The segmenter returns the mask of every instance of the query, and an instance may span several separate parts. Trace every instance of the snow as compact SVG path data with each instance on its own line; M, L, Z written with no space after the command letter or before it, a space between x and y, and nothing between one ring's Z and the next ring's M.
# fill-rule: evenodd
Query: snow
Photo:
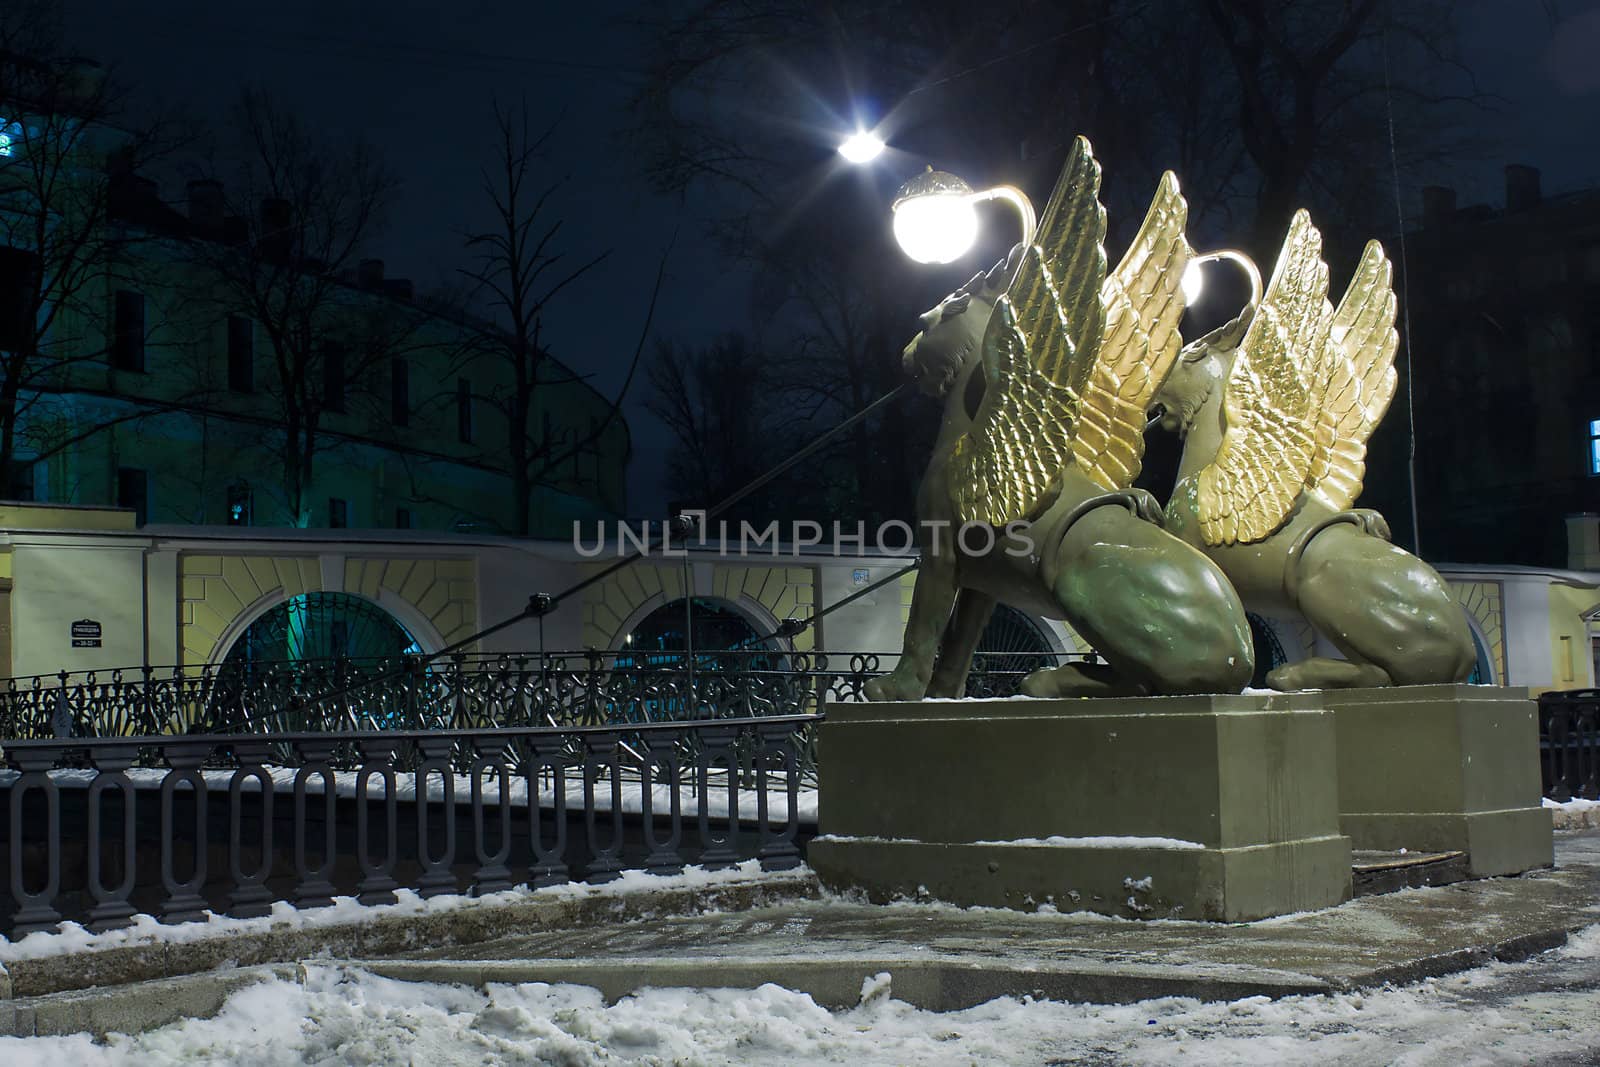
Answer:
M728 812L726 775L713 772L708 788L708 818L726 818ZM133 768L124 772L136 790L158 790L169 772L162 768ZM51 776L58 788L87 788L99 772L87 769L52 770ZM798 821L813 824L817 821L817 789L799 788L795 799ZM768 823L788 822L787 790L774 786L768 790ZM621 785L622 810L628 814L642 814L642 787L637 780L624 780ZM210 794L226 796L234 775L233 770L207 770L202 772ZM568 810L583 811L583 785L581 775L568 774L563 792ZM513 774L508 777L507 802L514 809L528 806L527 779ZM276 794L293 793L297 768L267 767ZM356 797L359 774L353 771L333 771L335 794L345 799ZM756 821L758 798L755 789L741 784L738 794L739 819ZM680 806L685 818L698 817L698 785L684 783L678 787ZM396 772L396 799L405 802L417 798L416 774ZM609 812L613 803L609 778L603 778L594 785L596 811ZM654 812L664 814L670 811L672 788L654 784L650 792ZM454 775L454 802L464 805L470 802L471 775ZM482 790L485 804L499 804L499 777L486 778ZM425 785L429 801L443 801L442 777L432 773ZM307 796L322 796L327 786L321 774L306 779ZM542 784L538 796L541 807L553 809L555 798L553 782ZM382 777L372 774L368 794L374 801L383 799ZM262 787L259 778L252 776L242 781L242 792L259 793ZM0 771L0 786L10 785L20 775L14 771Z
M1575 830L1589 828L1600 828L1600 801L1577 799L1559 802L1544 797L1543 806L1551 811L1553 825L1556 830Z
M973 842L978 845L993 846L1036 846L1069 848L1113 849L1118 848L1182 850L1198 850L1206 848L1202 843L1180 839L1160 837L1118 836L1097 836L1079 837L1052 836L1044 838L1022 838L1010 840L988 840Z
M970 843L974 845L990 847L1046 847L1103 849L1134 848L1180 850L1197 850L1206 848L1202 843L1166 837L1108 836L1071 837L1051 836L1044 838L1024 838L1001 840L981 840ZM891 838L872 836L821 835L812 840L819 842L845 843L852 842L922 844L921 840L908 838Z
M13 942L0 935L0 973L4 973L5 963L129 945L179 944L237 934L279 932L375 921L384 917L430 914L482 907L498 907L538 900L653 894L665 891L706 888L763 877L759 860L754 859L715 872L692 866L678 875L655 875L639 870L622 871L617 879L597 885L577 882L537 889L522 887L476 897L452 893L425 900L409 889L396 889L397 904L371 906L359 904L354 897L335 897L333 906L301 910L284 901L274 902L270 916L242 920L208 912L206 921L167 925L146 914L135 915L131 927L92 934L78 923L62 922L59 934L40 930Z
M933 1014L894 999L891 972L867 978L858 1007L830 1013L805 995L770 984L754 989L646 989L608 1006L594 988L538 983L469 987L394 981L335 963L307 963L304 983L273 979L236 992L213 1020L187 1020L136 1036L0 1038L0 1062L10 1067L116 1067L175 1062L278 1064L496 1063L621 1064L931 1064L1076 1062L1144 1064L1376 1064L1441 1065L1587 1061L1600 1047L1592 983L1548 981L1548 975L1600 973L1600 928L1589 928L1556 953L1520 964L1494 964L1455 976L1364 992L1206 1003L1186 998L1161 998L1124 1005L1071 1004L1002 997L963 1011Z

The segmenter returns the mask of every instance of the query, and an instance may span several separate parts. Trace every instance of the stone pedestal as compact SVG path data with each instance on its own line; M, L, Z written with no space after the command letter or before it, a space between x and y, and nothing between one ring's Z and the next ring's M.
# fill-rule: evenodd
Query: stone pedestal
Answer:
M1289 702L1312 700L1336 714L1340 827L1357 849L1467 852L1470 872L1476 876L1507 875L1553 865L1552 818L1541 806L1537 708L1523 688L1462 685L1431 685L1375 689L1335 690L1291 696Z
M1332 714L1316 709L1268 710L1269 697L1219 696L832 704L819 739L820 836L808 846L808 861L827 885L864 891L874 900L925 895L957 904L1095 911L1129 917L1175 917L1238 921L1335 905L1351 895L1350 842L1339 831Z

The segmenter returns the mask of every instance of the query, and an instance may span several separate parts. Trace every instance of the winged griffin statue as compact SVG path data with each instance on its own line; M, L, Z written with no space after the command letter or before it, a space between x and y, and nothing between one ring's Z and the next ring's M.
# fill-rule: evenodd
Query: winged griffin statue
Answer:
M1183 434L1184 449L1175 490L1166 510L1166 528L1200 549L1221 567L1249 609L1267 614L1299 613L1346 657L1316 657L1278 667L1266 679L1277 690L1463 681L1475 662L1474 644L1462 611L1437 573L1418 558L1389 543L1387 525L1375 510L1349 510L1361 490L1367 441L1395 393L1395 297L1391 287L1392 268L1377 241L1369 242L1337 310L1328 301L1328 269L1321 257L1321 236L1303 210L1295 215L1266 291L1236 319L1185 348L1155 398L1163 428Z
M1147 407L1179 354L1180 281L1192 252L1184 236L1186 207L1173 174L1164 175L1145 221L1116 270L1107 271L1104 209L1098 199L1100 172L1086 139L1077 139L1033 241L923 315L923 329L904 351L905 367L927 390L944 398L943 424L917 500L923 549L901 659L893 672L867 684L870 699L902 699L961 695L974 649L997 599L1043 617L1064 619L1102 655L1106 663L1065 666L1030 674L1023 689L1033 695L1237 692L1253 674L1252 642L1243 606L1219 568L1200 551L1161 529L1159 507L1147 492L1128 489L1141 466ZM953 536L956 529L987 531L990 536Z

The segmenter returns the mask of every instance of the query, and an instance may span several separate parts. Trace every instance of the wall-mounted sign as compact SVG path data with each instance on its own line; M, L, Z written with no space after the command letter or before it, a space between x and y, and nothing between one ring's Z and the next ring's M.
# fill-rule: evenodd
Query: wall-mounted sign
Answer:
M870 571L866 569L857 569L852 571L852 584L859 585L867 584L870 578Z
M71 648L97 648L102 647L102 627L99 621L88 619L74 621L70 624L71 638Z

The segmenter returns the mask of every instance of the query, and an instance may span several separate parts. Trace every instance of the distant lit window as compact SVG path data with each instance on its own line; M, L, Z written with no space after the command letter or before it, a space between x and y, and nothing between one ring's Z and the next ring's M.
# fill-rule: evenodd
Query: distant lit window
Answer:
M227 524L234 526L248 526L252 524L253 514L253 492L247 484L236 484L228 488L228 501Z
M330 498L328 504L329 528L346 528L349 524L348 502L340 498Z
M1600 419L1590 420L1588 427L1588 469L1590 475L1600 475Z
M12 157L21 145L23 138L23 132L19 122L0 119L0 157Z

